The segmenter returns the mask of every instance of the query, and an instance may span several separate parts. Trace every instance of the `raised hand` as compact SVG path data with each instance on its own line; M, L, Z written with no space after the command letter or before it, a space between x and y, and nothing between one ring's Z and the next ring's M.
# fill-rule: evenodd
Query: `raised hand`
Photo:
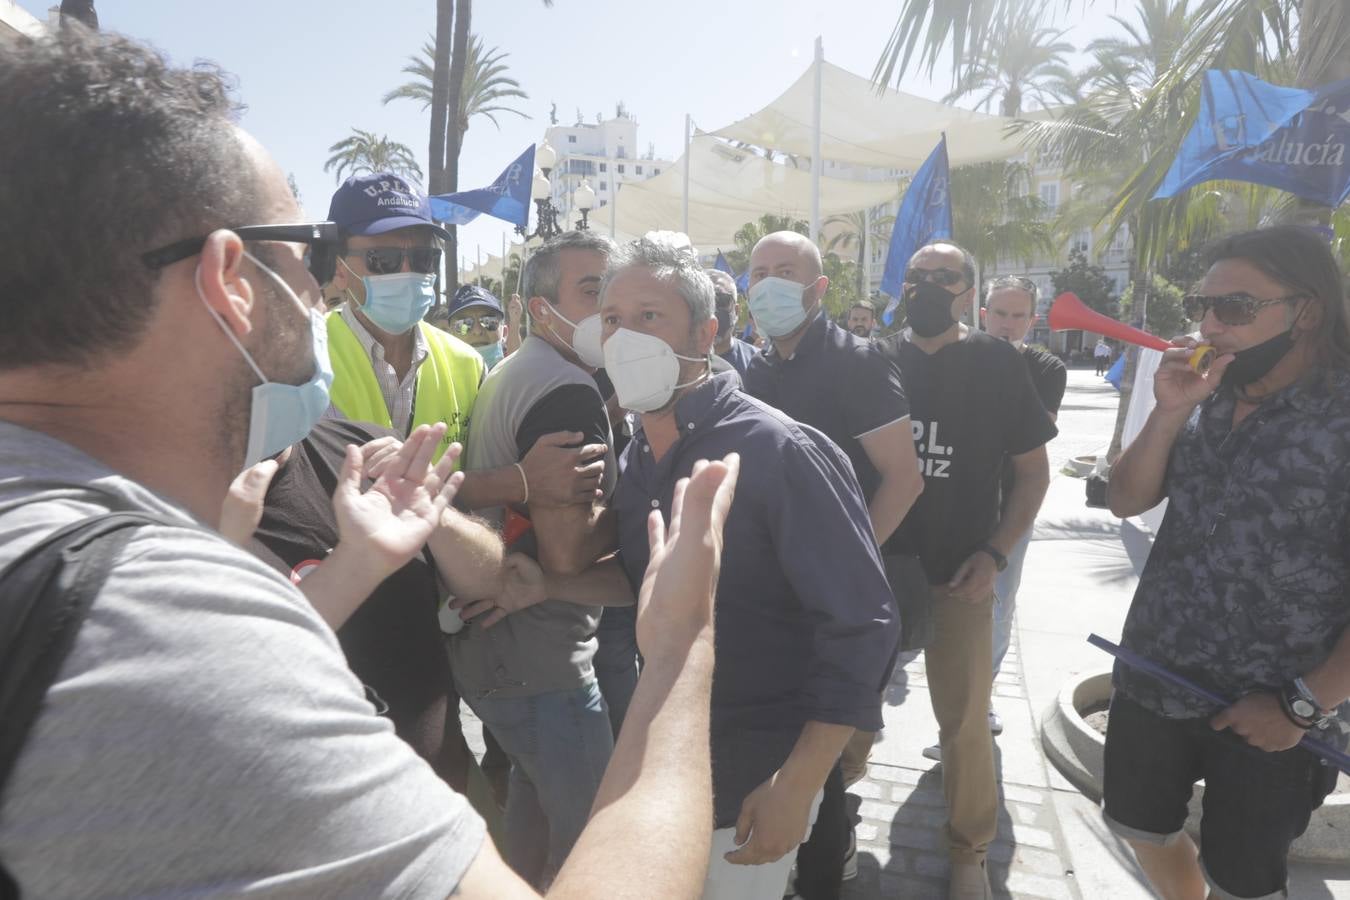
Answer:
M463 480L463 473L451 472L461 449L459 444L452 444L434 469L428 468L436 447L445 434L446 425L439 423L433 426L419 426L395 452L381 461L378 475L369 489L363 492L360 486L365 467L361 450L349 444L333 500L341 547L359 551L369 564L386 573L394 572L420 552Z
M1173 348L1164 351L1163 360L1154 376L1154 394L1158 407L1168 411L1189 410L1202 401L1218 388L1225 370L1234 358L1231 353L1218 356L1203 374L1191 368L1189 360L1198 342L1189 336L1172 339Z
M288 446L278 457L263 460L241 472L232 482L223 503L218 530L227 539L242 547L251 539L261 520L266 494L275 475L288 459L292 449Z

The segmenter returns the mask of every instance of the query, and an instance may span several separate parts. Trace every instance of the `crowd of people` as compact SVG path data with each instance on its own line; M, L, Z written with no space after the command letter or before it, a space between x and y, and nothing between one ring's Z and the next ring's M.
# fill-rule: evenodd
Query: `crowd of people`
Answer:
M335 191L325 221L305 224L284 176L262 146L238 127L218 72L176 68L132 40L74 30L0 55L0 224L0 885L32 897L135 896L837 898L858 862L846 791L865 775L898 655L924 650L946 803L951 898L990 898L987 853L999 827L992 682L1008 649L1022 565L1050 478L1047 450L1067 381L1063 362L1026 343L1039 301L1033 280L1003 276L983 285L982 328L960 321L980 287L972 255L949 240L919 248L904 272L904 330L875 341L876 311L862 303L833 320L819 248L797 232L770 233L753 247L745 297L726 273L704 269L685 236L661 231L621 245L594 231L567 232L532 250L512 298L466 284L437 302L445 233L418 186L390 172L351 176ZM1152 417L1111 473L1111 507L1125 516L1171 501L1126 625L1124 644L1238 701L1218 712L1136 671L1118 667L1107 746L1104 814L1165 898L1280 896L1288 850L1336 775L1294 744L1309 729L1345 744L1338 707L1350 696L1350 342L1343 277L1321 236L1285 226L1222 241L1188 309L1220 356L1205 374L1187 367L1193 337L1164 354ZM1201 847L1181 831L1192 783L1208 783ZM486 755L469 751L461 704L482 721ZM763 348L737 337L744 303Z

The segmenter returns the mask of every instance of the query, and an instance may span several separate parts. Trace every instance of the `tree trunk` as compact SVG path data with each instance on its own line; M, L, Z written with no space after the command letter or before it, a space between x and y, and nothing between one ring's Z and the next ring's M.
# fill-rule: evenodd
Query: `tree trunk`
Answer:
M450 88L450 52L454 6L454 0L437 0L436 30L434 43L432 97L428 157L428 193L433 195L447 192L445 186L446 134Z
M471 24L471 0L455 0L453 43L449 79L449 92L445 155L445 170L446 192L458 191L458 166L463 135L463 124L460 112L463 105L463 92L467 63L469 36ZM453 225L448 228L450 235L447 251L450 260L457 260L457 228ZM458 287L458 268L452 271L447 267L451 290Z

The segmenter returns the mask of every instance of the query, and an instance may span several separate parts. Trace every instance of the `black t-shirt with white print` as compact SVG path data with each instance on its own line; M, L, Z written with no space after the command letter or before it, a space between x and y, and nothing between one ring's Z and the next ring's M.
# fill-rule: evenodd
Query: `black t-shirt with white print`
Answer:
M1022 355L1013 347L982 332L972 332L965 338L928 355L899 333L878 343L879 350L898 365L911 412L911 422L925 488L885 548L887 552L919 555L932 584L947 583L964 560L989 538L998 525L1004 459L1042 446L1058 434L1033 385Z

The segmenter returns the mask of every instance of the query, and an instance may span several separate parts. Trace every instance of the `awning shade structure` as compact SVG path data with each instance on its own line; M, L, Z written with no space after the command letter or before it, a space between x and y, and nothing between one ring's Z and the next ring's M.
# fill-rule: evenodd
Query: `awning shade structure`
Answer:
M652 230L677 230L681 227L684 167L689 164L689 236L700 252L733 247L736 230L768 213L807 219L811 209L811 174L804 162L799 169L787 161L769 160L755 150L739 148L704 133L693 138L689 153L659 175L644 181L623 184L613 215L617 239L631 239ZM823 216L852 212L897 198L899 191L897 180L866 181L826 177L820 179L821 212ZM607 210L599 210L592 221L601 230L608 224Z
M944 131L947 135L951 167L1010 158L1022 154L1017 138L1004 136L1004 129L1013 119L958 108L891 89L879 93L871 81L822 60L812 65L821 65L821 157L826 160L866 166L914 170L926 159ZM719 137L770 148L786 154L810 156L813 140L814 67L809 67L787 90L762 110L712 133Z

